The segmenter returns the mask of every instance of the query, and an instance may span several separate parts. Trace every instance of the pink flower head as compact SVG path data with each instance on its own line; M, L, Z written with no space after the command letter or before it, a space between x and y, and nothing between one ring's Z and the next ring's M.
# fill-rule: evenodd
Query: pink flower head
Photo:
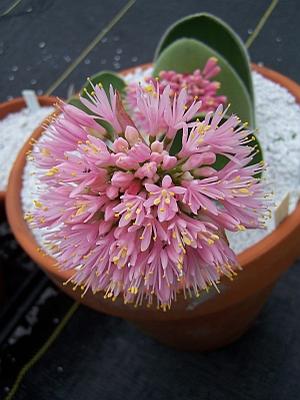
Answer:
M224 233L225 228L234 231L262 227L267 208L262 184L255 176L263 169L263 165L249 165L255 153L249 145L249 132L244 129L237 117L232 116L221 124L224 113L221 106L214 112L207 113L203 120L192 121L201 104L195 100L189 101L186 89L181 89L172 95L172 86L166 86L161 92L152 84L151 89L139 87L136 93L136 106L145 123L143 129L138 129L137 113L126 113L120 96L111 87L108 97L101 85L94 87L94 93L81 101L95 114L89 115L71 106L61 105L61 115L48 128L31 153L39 170L39 176L45 188L35 203L36 209L32 217L36 226L47 228L45 238L50 252L56 257L60 268L73 270L72 281L85 290L102 291L105 298L123 297L125 303L142 304L144 298L150 306L154 301L164 309L170 306L180 290L198 295L200 291L218 283L222 275L232 278L238 266L236 258L229 246ZM207 80L218 71L215 60L210 60L202 73L193 74ZM227 164L218 171L215 164L218 156L227 157ZM181 140L179 153L170 153L174 139ZM108 135L98 120L105 120L111 128ZM172 80L175 74L169 73L167 79ZM182 136L176 134L181 129Z

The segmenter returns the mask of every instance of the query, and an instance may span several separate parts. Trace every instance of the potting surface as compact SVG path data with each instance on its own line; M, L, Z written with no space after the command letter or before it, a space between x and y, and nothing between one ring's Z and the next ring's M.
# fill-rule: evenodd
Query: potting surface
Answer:
M300 274L297 264L281 279L259 317L247 334L236 343L224 349L207 354L181 353L161 346L124 321L97 313L78 305L57 290L27 257L14 240L2 212L0 227L0 287L4 275L4 289L0 289L0 294L5 293L5 298L0 300L0 398L31 399L47 400L52 399L154 399L263 399L296 398L300 388L299 354L300 350L299 294ZM299 27L300 7L297 0L263 1L258 2L234 0L202 1L126 1L90 0L82 7L82 2L50 0L41 2L36 0L11 1L5 0L0 4L0 56L3 61L0 65L0 101L20 95L20 91L25 88L66 97L70 91L78 89L86 77L101 69L117 70L151 61L157 41L167 26L182 16L199 11L208 11L226 20L250 46L250 54L253 62L261 62L299 82L299 65L295 60L299 44Z

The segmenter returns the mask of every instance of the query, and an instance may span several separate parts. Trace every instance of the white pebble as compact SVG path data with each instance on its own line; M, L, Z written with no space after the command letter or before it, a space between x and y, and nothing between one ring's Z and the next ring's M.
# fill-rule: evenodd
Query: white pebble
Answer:
M0 191L5 191L7 186L8 178L11 168L16 157L23 145L30 136L35 128L54 110L52 107L42 107L36 112L32 113L26 108L16 113L12 113L0 121L0 158L1 162L0 179Z

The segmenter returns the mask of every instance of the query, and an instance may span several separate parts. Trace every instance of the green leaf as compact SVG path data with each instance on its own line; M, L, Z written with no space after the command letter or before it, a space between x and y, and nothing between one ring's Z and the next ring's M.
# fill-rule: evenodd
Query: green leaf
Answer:
M251 71L248 53L242 41L236 33L225 22L210 14L206 13L201 13L188 16L178 21L174 24L170 26L161 39L155 53L155 61L165 49L175 41L182 38L190 38L198 40L202 42L219 53L231 66L239 76L249 93L252 103L254 103L254 98Z
M249 95L242 81L235 71L221 55L205 44L193 39L179 39L168 46L160 55L155 64L153 76L158 76L159 72L163 70L174 70L181 73L191 73L196 69L205 65L206 61L211 57L216 57L221 68L221 71L218 76L218 80L221 84L220 93L226 95L229 103L231 104L230 113L236 113L243 122L249 122L250 127L254 127L254 109Z
M111 84L117 91L118 91L122 94L123 94L126 86L126 84L122 78L121 78L116 74L112 72L108 71L103 71L93 75L90 79L90 80L95 86L100 83L102 84L103 88L108 95L109 93L109 88ZM88 80L81 90L81 94L83 97L87 97L86 93L85 92L85 88L90 94L93 90L93 88L89 82Z

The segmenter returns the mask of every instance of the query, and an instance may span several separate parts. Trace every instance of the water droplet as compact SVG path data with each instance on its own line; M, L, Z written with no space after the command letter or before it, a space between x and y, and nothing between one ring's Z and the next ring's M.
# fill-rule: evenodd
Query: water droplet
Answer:
M71 57L69 55L65 55L64 58L64 59L67 63L71 62Z
M105 59L103 59L99 62L103 65L106 64L107 60Z
M103 37L105 38L102 38L101 42L104 43L106 43L108 39L106 38L108 37Z
M132 63L133 62L137 62L138 61L138 57L135 56L131 58Z
M14 65L11 70L14 72L18 71L19 67L18 69L18 66Z
M113 66L115 69L120 69L120 63L116 62L115 63L114 61Z
M13 74L10 74L8 77L8 79L9 81L13 81L15 78Z
M264 66L264 63L262 62L258 62L258 66Z
M276 60L278 62L282 62L282 58L281 57L277 57Z
M62 373L64 370L62 366L58 366L57 368L57 372Z
M120 48L117 48L116 53L118 54L122 54L123 52L124 51Z
M253 29L249 28L248 31L247 31L250 36L253 32Z
M6 386L4 388L4 392L8 393L10 391L10 387Z
M32 67L31 66L27 66L26 69L26 71L31 71Z
M59 322L59 318L53 318L53 323L57 325Z
M30 83L32 84L30 85L34 85L38 82L37 81L36 79L31 79Z
M7 97L7 101L14 99L12 98L14 97L10 95L8 96ZM12 344L14 343L9 343Z
M113 37L113 41L116 41L114 42L119 41L120 37L116 35L116 36Z
M28 7L26 10L27 14L28 13L32 12L33 8L32 7Z
M282 38L280 37L276 37L276 39L275 39L277 43L281 43L282 42Z
M84 60L84 64L89 65L91 62L91 60L87 58L87 59Z
M42 89L38 89L37 92L38 97L39 96L43 95L43 93L44 93Z
M117 54L114 58L115 61L119 61L120 60L120 56L118 55Z
M42 41L42 42L39 43L39 48L43 49L46 45L46 43Z

